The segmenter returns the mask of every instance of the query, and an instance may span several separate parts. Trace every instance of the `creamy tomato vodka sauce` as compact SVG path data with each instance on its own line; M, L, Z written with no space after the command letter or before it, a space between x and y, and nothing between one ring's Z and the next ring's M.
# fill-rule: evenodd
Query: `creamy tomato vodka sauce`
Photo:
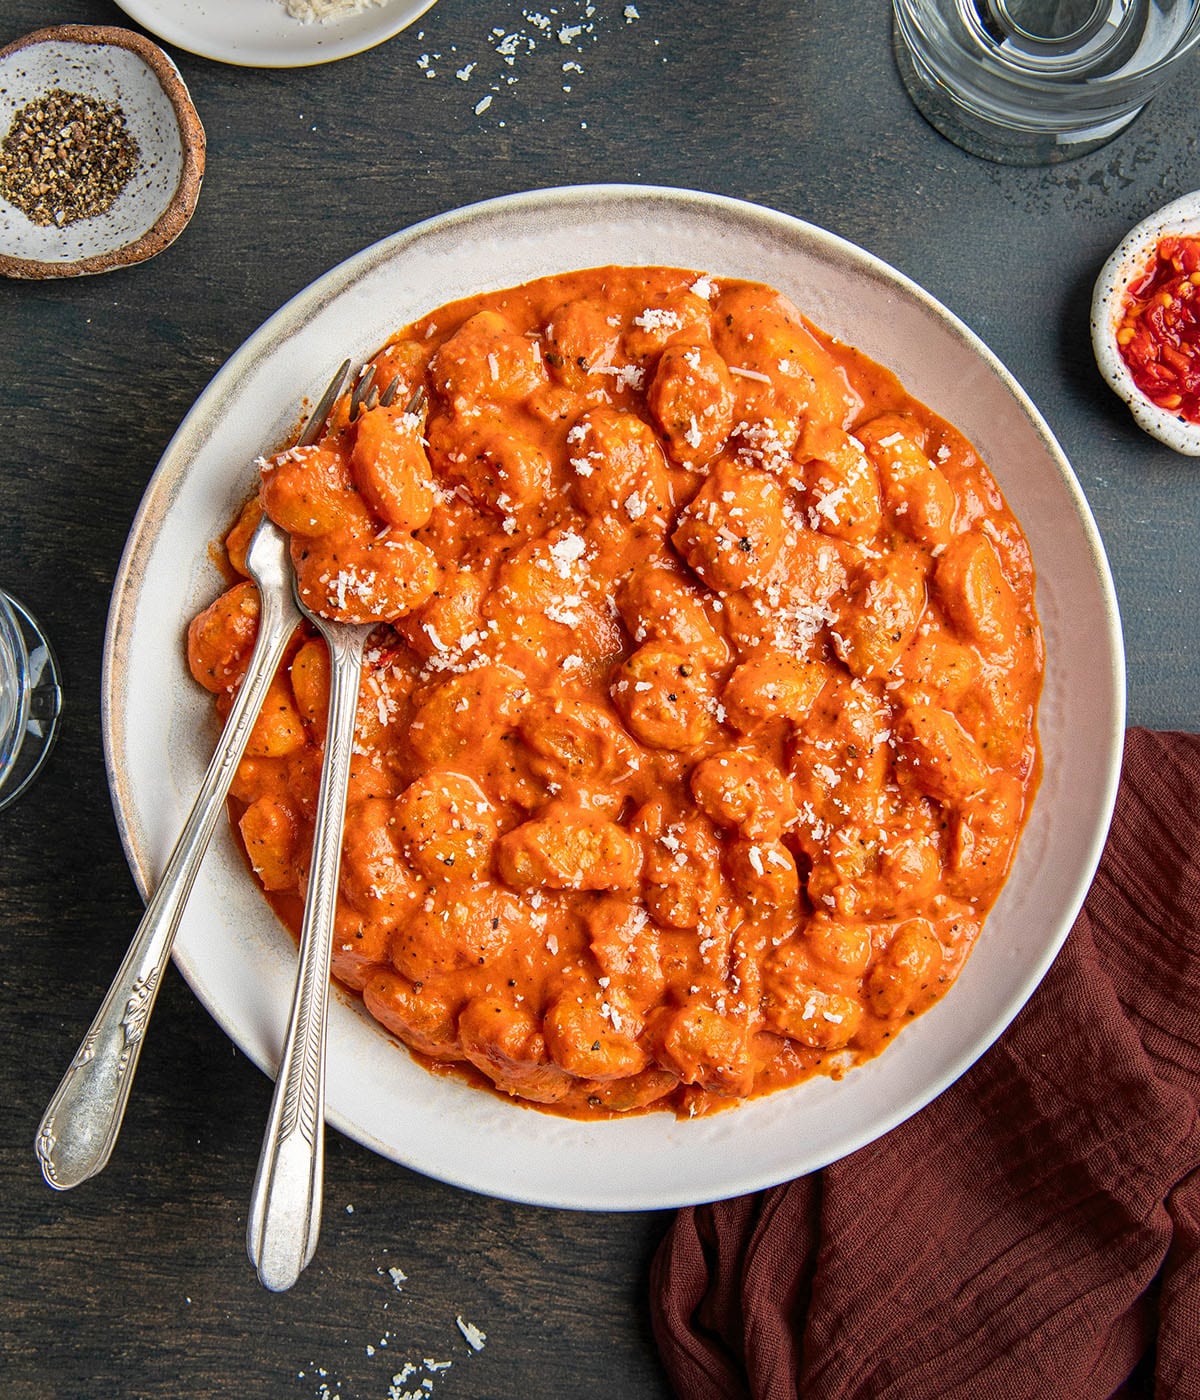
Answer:
M581 1117L659 1108L698 1114L872 1057L952 985L1006 876L1039 772L1035 717L1043 663L1029 547L994 482L967 442L861 354L824 336L772 289L677 270L608 268L560 276L442 308L401 332L375 358L377 386L395 385L393 401L355 414L344 397L317 446L283 452L263 465L261 490L227 540L235 573L261 508L290 532L300 587L309 606L344 620L379 620L360 697L332 970L430 1068L449 1068L521 1101ZM233 816L255 874L282 917L297 928L307 873L329 683L324 643L298 633L233 786ZM245 668L258 618L254 585L237 581L190 626L191 669L225 707Z

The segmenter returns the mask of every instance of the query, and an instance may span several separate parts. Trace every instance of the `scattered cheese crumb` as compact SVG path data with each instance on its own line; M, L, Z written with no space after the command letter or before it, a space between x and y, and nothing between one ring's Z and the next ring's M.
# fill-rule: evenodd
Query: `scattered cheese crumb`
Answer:
M470 1347L477 1353L483 1349L486 1339L486 1333L459 1315L456 1319L457 1326Z

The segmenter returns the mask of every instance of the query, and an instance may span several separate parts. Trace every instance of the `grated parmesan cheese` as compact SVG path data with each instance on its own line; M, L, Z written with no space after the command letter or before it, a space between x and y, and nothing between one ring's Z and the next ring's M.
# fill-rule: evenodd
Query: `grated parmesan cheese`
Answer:
M459 1315L456 1319L456 1323L464 1338L473 1351L478 1352L482 1350L486 1340L486 1333Z
M315 22L326 23L353 15L372 7L381 6L387 0L280 0L288 14L293 18L307 24Z

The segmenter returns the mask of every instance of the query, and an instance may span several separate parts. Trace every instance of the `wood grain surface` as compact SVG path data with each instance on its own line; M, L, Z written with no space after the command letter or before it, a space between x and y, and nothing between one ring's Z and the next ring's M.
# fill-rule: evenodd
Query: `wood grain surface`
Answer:
M999 354L1038 403L1074 464L1110 552L1126 629L1131 722L1199 729L1200 466L1145 439L1096 373L1087 336L1090 287L1105 257L1132 223L1200 182L1196 63L1113 144L1077 161L1042 169L1003 168L968 156L938 136L911 106L893 68L888 7L791 0L624 0L557 0L545 13L584 28L566 43L536 26L537 7L504 0L442 0L413 27L375 50L323 67L283 71L234 68L171 49L208 130L208 169L196 216L177 243L151 262L94 279L0 284L0 582L40 615L60 658L67 697L60 740L36 786L0 817L0 1376L5 1400L256 1397L384 1400L407 1387L443 1400L668 1395L647 1322L647 1267L668 1217L554 1212L480 1198L414 1175L332 1132L329 1138L324 1232L316 1259L290 1294L264 1293L244 1253L245 1216L271 1085L227 1040L172 968L155 1012L122 1137L105 1173L64 1196L43 1185L32 1148L37 1123L141 916L110 807L101 742L101 656L111 585L141 493L176 426L223 360L279 305L332 265L400 227L480 198L555 184L627 181L705 189L764 203L832 229L899 267L959 314ZM105 0L5 0L0 45L48 23L134 24ZM457 1318L487 1333L482 1351L467 1345Z

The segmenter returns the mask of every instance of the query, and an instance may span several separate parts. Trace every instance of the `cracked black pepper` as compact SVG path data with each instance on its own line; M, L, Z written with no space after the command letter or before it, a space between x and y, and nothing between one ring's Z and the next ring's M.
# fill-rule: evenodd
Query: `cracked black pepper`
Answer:
M140 149L128 129L121 106L91 96L54 89L18 111L0 145L0 194L37 225L59 227L108 212L136 171Z

